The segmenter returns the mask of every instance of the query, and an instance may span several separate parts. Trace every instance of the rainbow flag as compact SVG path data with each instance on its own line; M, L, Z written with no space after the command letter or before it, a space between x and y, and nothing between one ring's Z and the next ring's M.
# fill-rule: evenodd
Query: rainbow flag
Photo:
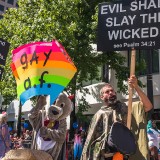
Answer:
M58 41L54 40L51 42L37 42L23 45L17 48L12 51L12 61L11 66L13 74L16 80L17 86L17 94L22 104L24 103L30 98L34 96L41 95L50 95L50 103L52 104L58 96L70 82L77 70L74 64L68 54L64 48Z

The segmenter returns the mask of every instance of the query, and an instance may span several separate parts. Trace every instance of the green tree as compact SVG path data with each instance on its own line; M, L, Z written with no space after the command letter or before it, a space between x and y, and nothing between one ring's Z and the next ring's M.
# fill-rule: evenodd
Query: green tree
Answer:
M19 46L30 42L41 41L50 41L53 39L57 39L64 46L74 62L78 70L75 76L70 83L67 88L67 92L70 94L74 94L77 89L82 89L82 82L84 81L91 80L95 78L100 79L98 72L98 67L107 64L116 71L116 76L118 79L118 86L120 90L125 91L122 81L127 78L128 69L123 66L125 59L118 53L101 53L93 52L91 45L96 43L97 23L97 5L104 1L100 0L59 0L55 1L51 0L19 0L18 2L19 8L12 8L8 9L4 15L4 18L0 22L0 36L6 40L11 43L10 52L7 60L7 64L5 68L5 74L3 76L2 82L0 83L0 87L2 94L11 95L11 97L16 97L16 87L15 82L10 69L11 57L11 51L15 48ZM87 103L80 103L85 105L85 107L82 105L79 110L83 112L87 109ZM9 77L10 81L7 81Z

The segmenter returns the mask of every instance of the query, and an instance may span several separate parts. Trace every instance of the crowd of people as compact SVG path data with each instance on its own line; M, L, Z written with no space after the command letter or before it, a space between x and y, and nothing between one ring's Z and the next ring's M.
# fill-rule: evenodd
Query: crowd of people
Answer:
M152 119L153 120L149 120L147 125L147 129L148 141L149 139L148 144L149 147L151 160L160 160L160 130L157 128L156 121Z
M11 149L13 149L26 148L30 148L32 139L32 131L27 130L23 130L25 131L21 133L23 134L19 137L17 135L16 131L14 131L10 132L11 146L10 145Z
M11 130L10 132L8 125L7 124L7 119L8 117L6 112L2 112L4 113L0 114L0 160L5 156L5 152L6 153L11 149L29 148L30 148L31 144L32 136L32 131L26 130L23 131L20 137L17 136L17 132L15 130Z
M6 112L2 114L0 114L0 153L0 160L4 157L5 153L12 149L16 149L31 148L32 136L32 131L25 129L22 130L21 135L20 137L17 136L17 132L16 130L12 130L10 131L8 126L7 123L7 114ZM66 149L66 156L68 160L78 160L80 159L84 143L85 143L86 132L81 128L77 128L73 131L75 132L74 137L69 143L67 143L68 145ZM66 141L70 141L67 139L66 137ZM69 145L70 143L70 147Z
M116 132L116 135L113 133L116 122L123 125L127 128L127 115L128 111L127 104L118 100L116 93L114 89L110 84L106 84L100 91L100 96L104 103L104 104L97 113L93 116L87 133L82 128L75 128L74 132L74 137L71 143L65 143L71 146L66 148L66 160L105 160L128 160L128 156L130 160L160 160L160 130L157 128L156 123L153 119L149 120L147 125L147 119L146 112L150 111L153 107L153 106L148 98L138 85L137 79L133 74L128 81L130 88L134 89L139 97L139 101L133 102L132 105L132 114L131 129L125 130L124 134L128 136L121 139L116 137L117 142L113 141L109 138L115 138L114 136L119 137L121 132ZM32 139L32 131L26 130L23 131L21 136L18 138L16 131L9 131L7 123L7 115L8 114L4 113L0 115L0 159L11 149L30 148ZM129 144L127 139L130 135L134 137L136 148L134 154L130 151L123 148L124 146L130 148ZM116 148L117 144L113 143L123 144ZM112 145L110 142L112 141Z

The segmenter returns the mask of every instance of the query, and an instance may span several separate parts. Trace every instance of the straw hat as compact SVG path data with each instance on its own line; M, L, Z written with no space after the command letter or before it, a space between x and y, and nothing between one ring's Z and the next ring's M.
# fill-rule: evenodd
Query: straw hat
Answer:
M15 150L11 150L8 152L7 153L3 159L1 160L53 160L51 156L52 155L50 155L47 153L43 151L38 150L24 149L19 149Z

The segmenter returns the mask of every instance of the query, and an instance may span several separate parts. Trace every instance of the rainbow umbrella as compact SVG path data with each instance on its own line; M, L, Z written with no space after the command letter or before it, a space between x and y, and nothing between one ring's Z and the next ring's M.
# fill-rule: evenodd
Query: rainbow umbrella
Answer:
M64 48L58 41L54 40L51 42L37 42L23 45L13 50L12 55L12 62L11 66L13 74L15 77L17 85L17 91L18 97L19 97L22 104L23 104L30 98L34 96L41 95L50 95L50 103L52 104L58 96L70 82L77 70L74 64Z

